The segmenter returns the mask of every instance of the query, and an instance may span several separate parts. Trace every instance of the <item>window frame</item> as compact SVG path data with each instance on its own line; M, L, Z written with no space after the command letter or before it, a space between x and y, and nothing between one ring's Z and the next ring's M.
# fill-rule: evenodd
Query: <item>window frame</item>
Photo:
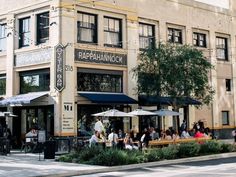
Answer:
M7 28L6 30L7 24L5 23L1 24L0 25L0 45L2 41L4 43L6 44L4 45L7 46L7 42L6 37L7 39L7 33L6 35L7 31ZM6 47L5 48L0 48L0 52L6 51ZM5 42L4 41L5 39ZM1 47L1 44L0 46Z
M122 19L112 17L106 16L104 16L103 32L104 34L104 46L109 47L121 48L123 47L122 40ZM105 43L105 35L106 37L105 33L110 33L119 35L118 36L118 44L114 44L114 43L111 44ZM113 30L110 29L109 31L109 21L112 20L114 21L114 29L115 27L116 21L118 21L119 27L119 31L117 32ZM105 20L108 19L108 30L105 29Z
M6 74L0 74L0 80L5 80L5 86L3 86L3 91L1 92L1 87L0 87L0 95L5 95L6 94ZM1 86L1 85L0 85Z
M231 79L225 79L226 92L231 92L232 88L232 84Z
M230 124L229 117L229 111L221 111L222 115L222 124L224 126L226 126ZM226 122L225 124L223 119L226 118ZM226 117L224 117L224 113L226 113Z
M30 16L27 17L19 19L19 48L31 46L30 45L31 40L30 37L26 37L26 34L29 34L29 36L31 35L30 26L30 22L31 24L30 20L31 20ZM24 31L23 26L24 28L23 22L24 20L28 20L28 31ZM28 41L28 43L24 43L25 39L29 40Z
M219 36L216 36L216 57L218 60L228 61L229 60L228 51L228 38ZM218 54L218 52L219 50L224 52L224 58L220 58ZM217 44L218 40L223 40L224 42L224 44L218 44L218 42ZM223 47L220 47L220 45L223 45Z
M79 18L78 18L77 23L77 43L85 43L94 44L98 44L98 23L97 25L98 20L97 20L98 18L96 14L87 13L83 12L78 12L78 16L79 16L80 13L82 15L82 19L83 19L83 15L87 15L91 17L94 17L94 27L93 29L91 24L90 22L91 28L78 25L80 24ZM92 37L92 41L87 41L79 39L79 29L82 29L93 30L94 35ZM82 21L82 23L86 23L84 22Z
M167 41L171 43L179 44L183 44L183 30L181 29L170 27L168 27L167 30ZM178 37L175 33L175 32L179 32L180 35ZM180 40L176 41L175 42L176 37Z
M78 69L77 72L77 91L95 92L108 93L123 93L123 73L119 71L104 70L98 69ZM88 78L86 86L90 87L90 90L84 89L80 89L80 88L79 84L81 83L80 80L80 78L86 78L84 77L79 77L79 74L85 74L89 75L89 78ZM101 84L104 78L108 76L110 76L109 82L106 83L109 84L114 84L112 85L111 85L111 90L107 91L105 90L107 89L102 90L101 88ZM117 87L112 87L117 82L112 81L112 79L120 79L120 84L119 88ZM91 83L96 83L92 81L97 77L101 79L99 83L99 85L92 85ZM92 76L96 76L96 77L92 77ZM99 86L99 89L98 87Z
M197 47L207 48L206 34L197 32L193 32L193 45ZM201 45L201 41L203 42L203 45ZM201 37L202 35L203 39L202 41L201 38ZM195 42L194 41L196 41L196 45ZM196 34L196 39L195 37Z
M139 22L139 48L141 50L143 50L148 47L149 49L149 47L153 47L154 49L155 45L155 37L156 39L155 34L155 25L141 22ZM140 30L141 25L144 26L146 26L147 28L147 33L149 33L148 30L149 30L148 27L150 27L151 27L152 35L150 36L141 35L140 32L141 28ZM144 47L144 48L140 46L141 41L140 41L143 37L143 39L148 39L148 46ZM142 27L142 31L144 30Z
M44 13L37 14L37 44L39 44L46 43L49 39L49 31L50 33L49 26L50 26L49 23L49 18L50 20L49 15L50 15L48 11L46 12L42 12ZM47 37L42 37L42 34L46 33L45 32L46 30L47 35L48 33ZM40 24L42 23L41 19L46 19L45 21L43 20L43 22L47 23L42 25ZM42 16L44 17L41 17Z
M32 92L49 91L50 91L50 69L39 69L41 70L26 71L20 72L19 74L19 78L20 84L19 82L20 88L20 94L28 93ZM29 90L22 90L24 89L23 86L23 82L22 82L24 77L25 77L29 76L27 77L34 76L39 76L39 85L38 87L43 84L43 88L42 90L38 90L38 89L31 91L33 90L27 91ZM40 76L43 76L44 77L48 75L49 76L48 83L48 85L46 85L46 79L43 83L40 80Z

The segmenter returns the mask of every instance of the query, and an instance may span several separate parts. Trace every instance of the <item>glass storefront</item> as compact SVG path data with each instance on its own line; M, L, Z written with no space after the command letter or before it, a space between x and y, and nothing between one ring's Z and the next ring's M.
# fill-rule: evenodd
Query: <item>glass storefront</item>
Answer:
M21 94L31 92L45 91L49 91L50 80L50 76L49 69L44 69L46 70L39 70L35 71L35 69L32 73L32 71L22 72L20 74L20 92Z

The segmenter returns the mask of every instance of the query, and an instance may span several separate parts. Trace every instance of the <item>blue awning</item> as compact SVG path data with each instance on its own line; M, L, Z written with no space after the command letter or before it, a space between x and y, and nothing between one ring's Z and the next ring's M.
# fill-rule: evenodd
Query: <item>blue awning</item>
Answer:
M18 95L7 98L0 101L0 106L14 105L18 105L29 104L33 101L40 98L44 96L47 96L48 94L48 92L30 92L32 93L22 94Z
M166 97L156 96L139 95L138 100L139 98L139 105L144 106L155 106L159 104L162 105L172 105L174 102L179 105L201 105L201 102L198 101L189 97L179 98Z
M137 104L137 101L135 99L131 98L128 96L122 93L101 93L95 92L97 93L91 92L78 92L80 96L84 97L91 101L93 103L110 104Z

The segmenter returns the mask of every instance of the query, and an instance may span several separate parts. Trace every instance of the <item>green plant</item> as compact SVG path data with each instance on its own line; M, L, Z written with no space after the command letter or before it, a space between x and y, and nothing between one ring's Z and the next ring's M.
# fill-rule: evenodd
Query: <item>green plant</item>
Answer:
M105 150L101 149L103 148L99 146L94 146L90 147L87 147L79 151L78 152L78 157L80 162L84 162L89 161L93 158L100 154Z
M178 152L178 157L190 157L197 156L200 150L200 145L198 143L192 142L194 143L190 142L192 143L184 143L179 145Z
M235 145L229 144L221 143L223 144L219 144L221 145L221 149L220 152L222 153L229 152L233 152L234 150L234 146Z
M175 159L177 156L178 151L178 147L175 145L170 145L167 147L162 148L163 158L166 159Z
M221 151L221 147L220 143L215 140L210 140L212 141L207 141L203 144L201 144L199 153L202 154L207 154L220 153Z
M151 149L146 153L144 155L146 158L148 162L152 162L161 160L162 158L163 160L163 153L161 148L154 148L156 149Z

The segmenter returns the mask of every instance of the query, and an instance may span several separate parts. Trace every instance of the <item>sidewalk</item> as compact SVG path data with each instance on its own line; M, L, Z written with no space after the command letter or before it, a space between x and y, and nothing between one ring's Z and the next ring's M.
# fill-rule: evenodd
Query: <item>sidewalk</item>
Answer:
M145 167L158 166L175 164L185 162L201 161L213 159L217 159L231 157L236 157L236 152L232 153L228 153L212 155L195 157L180 159L170 160L166 160L155 162L139 164L120 166L108 167L91 165L87 165L71 163L55 162L55 160L44 160L42 153L40 162L39 160L39 154L35 154L29 153L26 154L18 151L13 151L10 155L6 156L0 156L0 177L30 177L34 176L34 177L38 176L57 177L72 176L88 174L96 173L101 172L107 172L123 170L138 168ZM233 143L233 140L219 140L228 143Z

